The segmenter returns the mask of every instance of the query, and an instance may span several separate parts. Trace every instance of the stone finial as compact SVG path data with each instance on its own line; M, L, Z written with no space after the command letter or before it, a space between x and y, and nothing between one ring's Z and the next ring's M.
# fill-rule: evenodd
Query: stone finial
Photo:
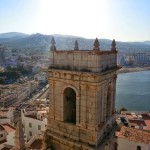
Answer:
M111 52L112 51L116 51L116 44L115 39L113 39L112 44Z
M52 35L51 43L50 50L55 51L56 50L55 43L56 45L54 37Z
M21 118L20 120L19 118L17 125L14 138L15 142L14 140L15 145L15 149L20 150L24 150L25 148L25 141L24 137L25 139L24 132L22 126Z
M74 46L74 50L79 50L78 41L76 39Z
M99 46L100 46L98 39L99 38L96 38L93 45L93 50L100 50Z

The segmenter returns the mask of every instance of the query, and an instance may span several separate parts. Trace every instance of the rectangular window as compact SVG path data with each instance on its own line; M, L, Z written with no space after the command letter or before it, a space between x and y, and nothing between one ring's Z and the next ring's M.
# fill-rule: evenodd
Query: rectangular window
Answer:
M32 123L29 123L29 127L32 127Z
M137 150L141 150L141 146L137 146Z
M30 130L29 132L29 136L32 136L32 132Z
M3 134L0 134L0 138L4 137L3 136Z
M41 126L39 124L38 126L38 130L41 130Z

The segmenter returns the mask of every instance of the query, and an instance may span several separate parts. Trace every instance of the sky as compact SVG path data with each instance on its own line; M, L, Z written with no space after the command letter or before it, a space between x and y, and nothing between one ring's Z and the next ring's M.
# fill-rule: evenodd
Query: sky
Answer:
M50 34L57 34L72 35L79 36L87 38L92 38L99 37L97 38L115 39L119 41L141 41L150 40L150 0L0 0L0 33L11 32L20 32L29 34L40 33L49 35Z

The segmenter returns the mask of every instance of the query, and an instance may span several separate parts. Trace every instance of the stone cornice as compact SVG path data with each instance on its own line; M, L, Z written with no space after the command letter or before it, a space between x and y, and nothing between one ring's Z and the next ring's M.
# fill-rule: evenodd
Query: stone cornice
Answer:
M50 79L51 78L60 79L72 80L77 81L87 82L85 81L90 82L99 82L105 80L107 78L109 78L109 74L113 74L113 72L115 76L116 75L116 71L121 68L117 66L117 67L103 72L97 73L89 72L73 71L64 70L56 69L50 69L48 70L49 74Z
M57 50L52 52L57 53L63 53L67 54L72 53L77 53L81 54L82 53L95 54L99 55L106 54L116 54L118 51L105 50L101 51L85 50Z

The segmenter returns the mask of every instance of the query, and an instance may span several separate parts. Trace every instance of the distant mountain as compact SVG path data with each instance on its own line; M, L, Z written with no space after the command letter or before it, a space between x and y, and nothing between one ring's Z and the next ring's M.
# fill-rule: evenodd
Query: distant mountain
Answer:
M0 38L14 38L18 37L19 38L23 38L29 36L28 34L16 32L9 32L7 33L2 33L0 34Z
M39 33L30 35L24 34L22 33L13 32L9 33L6 33L0 34L0 44L2 44L12 48L16 48L21 49L25 51L28 50L37 51L48 51L50 46L50 42L52 35L45 35ZM85 50L89 50L93 48L93 45L94 39L86 39L86 38L69 35L63 35L55 34L52 36L54 36L56 43L56 48L59 50L65 50L73 49L75 40L78 40L79 46L80 49ZM150 52L150 46L149 41L143 42L123 42L117 41L117 49L121 52L125 52L129 53L136 52ZM103 50L110 50L111 48L111 41L113 40L105 39L99 39L100 43L100 48Z
M17 32L10 32L6 33L1 33L0 36L0 43L5 43L6 41L6 43L11 41L18 40L22 38L28 37L30 35L26 34Z
M150 45L150 41L144 41L144 43Z

